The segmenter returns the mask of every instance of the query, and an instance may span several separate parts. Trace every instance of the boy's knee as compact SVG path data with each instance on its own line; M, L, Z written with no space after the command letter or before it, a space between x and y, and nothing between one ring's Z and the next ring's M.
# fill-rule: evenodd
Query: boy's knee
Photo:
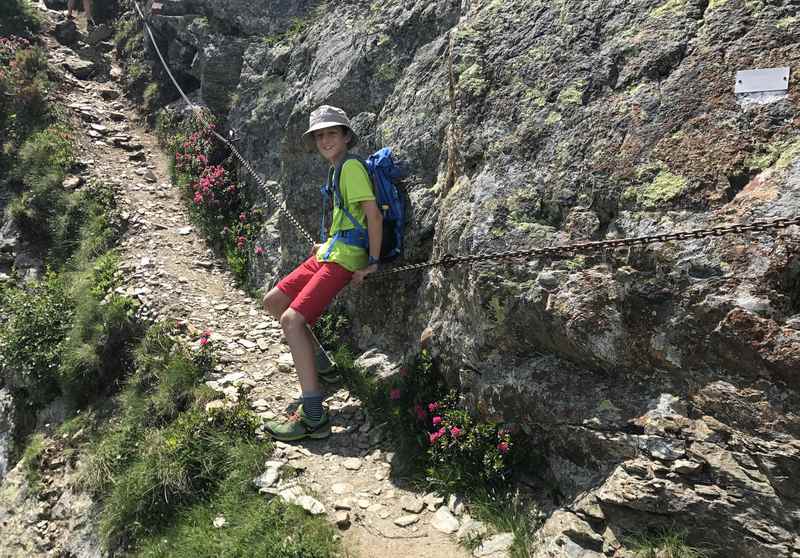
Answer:
M295 330L299 330L305 327L306 321L303 315L293 309L289 308L280 315L280 323L284 331Z
M286 309L283 299L286 298L279 293L273 290L265 295L262 300L262 305L265 311L267 312L278 320Z

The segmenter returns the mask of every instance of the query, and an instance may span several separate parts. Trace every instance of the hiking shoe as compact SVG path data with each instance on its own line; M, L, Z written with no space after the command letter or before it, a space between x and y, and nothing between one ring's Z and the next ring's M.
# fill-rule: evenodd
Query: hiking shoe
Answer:
M303 405L300 405L295 413L290 414L287 420L281 421L277 420L269 421L265 424L265 430L276 440L285 442L301 440L307 438L318 439L327 438L331 433L331 428L327 411L323 410L323 414L319 421L314 422L304 415Z

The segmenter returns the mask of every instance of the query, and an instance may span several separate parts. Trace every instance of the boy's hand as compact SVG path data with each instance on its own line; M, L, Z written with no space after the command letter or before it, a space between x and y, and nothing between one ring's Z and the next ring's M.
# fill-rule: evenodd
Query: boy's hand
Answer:
M310 252L309 257L315 255L319 249L322 245L321 243L314 243L312 247Z
M378 270L378 264L373 264L365 268L357 271L353 273L352 279L352 283L357 286L359 286L367 275L374 272Z

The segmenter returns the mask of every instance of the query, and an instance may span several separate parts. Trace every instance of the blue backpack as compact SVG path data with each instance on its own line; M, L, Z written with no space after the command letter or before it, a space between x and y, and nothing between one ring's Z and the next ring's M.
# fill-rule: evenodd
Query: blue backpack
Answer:
M321 239L324 243L327 239L325 220L326 207L330 204L331 198L353 225L353 229L337 232L325 255L327 259L335 243L339 241L369 249L369 241L367 231L353 216L344 205L339 186L339 182L343 166L346 161L352 159L360 161L365 167L371 180L376 198L376 202L383 215L383 232L380 259L381 263L387 263L402 256L406 209L405 201L395 182L408 174L403 164L395 164L390 147L384 147L369 157L366 161L355 155L349 155L335 168L332 185L327 183L321 188L322 198Z

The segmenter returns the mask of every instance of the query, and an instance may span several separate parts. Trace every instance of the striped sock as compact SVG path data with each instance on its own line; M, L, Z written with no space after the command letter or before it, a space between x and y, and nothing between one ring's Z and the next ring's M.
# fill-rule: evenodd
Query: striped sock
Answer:
M323 397L321 393L317 392L317 393L306 394L304 393L302 397L304 414L311 421L316 422L320 420L323 414L323 404L322 406Z

